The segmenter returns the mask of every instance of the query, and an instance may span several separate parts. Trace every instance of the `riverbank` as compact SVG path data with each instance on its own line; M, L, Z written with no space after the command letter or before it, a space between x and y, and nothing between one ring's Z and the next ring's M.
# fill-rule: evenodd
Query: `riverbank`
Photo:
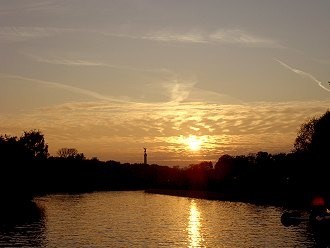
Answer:
M225 200L226 198L225 194L217 192L204 191L198 190L189 190L169 189L146 189L145 192L147 193L156 194L167 195L184 197L195 198L211 200Z
M271 198L269 195L252 193L248 194L244 194L238 195L240 194L227 193L210 191L200 190L191 190L169 189L158 189L154 188L152 189L146 189L145 193L166 195L184 197L200 199L212 200L249 203L260 205L268 205L286 208L295 208L295 209L299 208L303 209L308 208L308 206L305 201L301 198L296 198L285 196L273 195Z

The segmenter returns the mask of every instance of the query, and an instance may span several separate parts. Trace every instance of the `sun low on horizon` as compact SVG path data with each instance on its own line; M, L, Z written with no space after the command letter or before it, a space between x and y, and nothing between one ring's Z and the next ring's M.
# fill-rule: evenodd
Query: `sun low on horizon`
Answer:
M202 141L199 139L194 135L190 135L186 140L187 148L191 151L196 152L200 150L202 145Z
M309 1L305 0L289 2L256 0L252 1L241 0L233 1L222 0L186 1L145 0L135 1L80 1L11 0L0 2L0 134L19 136L26 130L36 129L43 131L51 155L56 155L57 150L64 147L74 147L88 158L96 157L103 161L112 160L133 163L142 162L141 147L148 147L148 162L170 166L178 165L183 166L200 161L216 161L221 154L247 154L262 150L272 153L291 151L299 126L306 120L324 113L330 107L330 58L329 39L330 1L324 0Z
M330 176L327 172L330 164L330 0L41 0L0 0L0 200L0 247L192 247L330 247L330 210Z

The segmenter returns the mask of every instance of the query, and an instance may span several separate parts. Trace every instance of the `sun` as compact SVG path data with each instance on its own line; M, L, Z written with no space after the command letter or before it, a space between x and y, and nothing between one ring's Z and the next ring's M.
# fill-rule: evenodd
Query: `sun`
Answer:
M202 144L201 140L199 140L196 136L193 135L189 136L186 140L186 142L188 146L191 151L197 151L201 149L201 144Z

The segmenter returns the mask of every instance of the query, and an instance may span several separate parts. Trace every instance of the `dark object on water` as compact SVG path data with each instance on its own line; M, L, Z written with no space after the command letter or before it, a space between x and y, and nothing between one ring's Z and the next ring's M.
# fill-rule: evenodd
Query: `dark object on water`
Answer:
M301 213L300 213L296 211L294 212L284 212L281 217L281 222L284 226L288 227L289 226L295 226L299 224L304 221L309 221L309 219L310 218L301 216Z
M307 222L313 227L317 228L328 229L330 230L330 214L319 214L311 213L309 217L305 216L304 216L299 212L296 211L292 212L284 212L281 217L281 223L285 226L287 227L292 226L296 226L300 224L302 222Z
M327 207L325 198L321 196L317 195L315 196L314 196L311 202L311 207L310 211L309 216L302 216L302 213L298 211L288 212L284 212L281 217L281 223L285 226L297 225L301 223L303 221L308 221L311 226L324 229L329 229L330 231L330 212Z
M326 228L330 229L330 213L326 212L322 212L320 213L311 213L309 220L311 224L311 225L316 226L322 228Z

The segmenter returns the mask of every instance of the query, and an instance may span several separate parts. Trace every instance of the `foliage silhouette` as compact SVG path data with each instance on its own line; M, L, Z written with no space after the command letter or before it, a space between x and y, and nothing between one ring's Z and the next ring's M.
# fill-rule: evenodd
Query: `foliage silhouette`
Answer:
M33 159L46 159L49 155L48 150L48 146L45 141L44 136L39 130L31 130L29 131L24 131L23 135L20 137L19 141L23 146L24 147L27 154L28 158Z
M62 148L57 151L57 155L61 158L66 159L74 159L81 160L85 159L85 157L83 153L79 153L77 149L75 148Z
M306 153L311 151L312 138L315 131L315 126L317 122L317 118L313 118L308 121L302 124L299 131L298 130L298 134L295 140L294 146L294 150L293 151L297 153Z
M3 137L1 134L0 139L0 157L2 161L5 161L9 160L13 161L17 160L21 158L25 155L24 147L21 142L20 144L16 136L11 137L11 136L4 135Z
M0 155L1 159L6 160L22 160L41 159L45 159L49 156L48 151L48 146L45 141L44 136L39 130L33 130L29 131L25 131L19 139L15 136L1 135L0 138Z
M298 132L294 145L294 150L290 153L271 154L264 151L260 151L254 154L233 156L228 154L222 155L213 167L212 162L205 161L182 168L156 165L122 163L111 160L104 162L95 158L87 159L74 148L63 148L58 151L58 157L48 157L48 147L41 132L33 130L23 134L19 139L5 135L0 137L0 193L13 200L17 198L22 199L38 194L45 194L57 192L84 192L100 190L142 190L153 189L159 192L170 190L179 195L187 195L189 191L189 196L201 196L219 199L262 202L277 204L303 204L308 205L312 196L321 193L330 203L330 185L327 172L329 165L329 157L327 153L330 148L330 112L328 111L319 118L314 118L303 124ZM209 193L190 193L199 191Z
M319 118L315 124L314 131L313 136L312 134L311 151L313 155L315 155L316 159L320 160L321 161L328 161L329 163L329 159L330 137L330 113L328 110L326 113Z
M315 159L321 160L324 159L328 160L328 153L330 145L330 111L326 111L321 117L317 118L314 117L305 123L302 124L294 144L294 152L299 153L304 153L310 155Z

